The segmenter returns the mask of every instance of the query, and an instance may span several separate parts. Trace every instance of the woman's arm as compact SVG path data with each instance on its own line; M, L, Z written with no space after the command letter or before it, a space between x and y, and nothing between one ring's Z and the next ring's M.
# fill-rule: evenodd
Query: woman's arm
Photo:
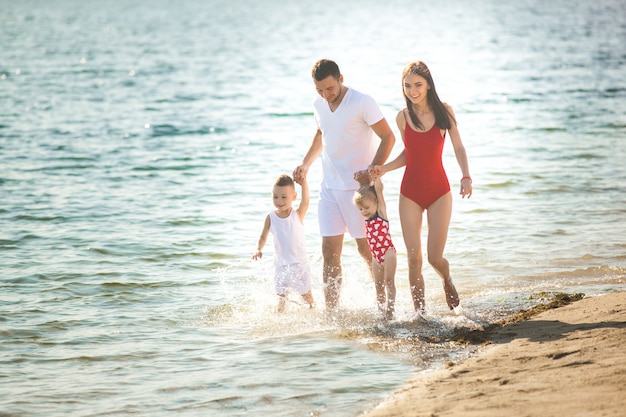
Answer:
M462 175L460 193L463 198L467 195L468 199L472 194L472 182L469 168L469 164L466 150L462 142L459 130L455 122L456 118L452 109L449 105L445 104L444 105L451 116L451 128L448 130L458 164L462 172Z
M375 176L381 176L388 172L406 166L406 158L404 148L403 151L393 160L384 165L375 165L371 167L371 173ZM404 138L406 122L403 109L397 113L396 119L396 123L400 132L401 138Z

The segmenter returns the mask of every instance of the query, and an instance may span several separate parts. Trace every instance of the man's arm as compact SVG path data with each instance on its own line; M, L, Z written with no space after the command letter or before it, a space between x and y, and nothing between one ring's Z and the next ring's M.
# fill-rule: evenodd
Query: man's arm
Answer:
M309 149L302 161L301 165L295 168L293 172L293 180L299 183L305 179L307 174L310 167L317 158L322 152L322 133L320 129L317 129Z
M375 155L373 161L372 159L371 165L381 165L385 163L391 152L395 143L395 136L392 131L385 118L384 118L379 121L373 125L371 127L379 138L382 140Z
M383 165L389 156L395 143L395 136L392 131L385 118L384 118L370 126L381 140L376 153L369 167L371 167ZM371 180L370 172L366 169L355 173L354 178L357 181L362 185L369 184Z

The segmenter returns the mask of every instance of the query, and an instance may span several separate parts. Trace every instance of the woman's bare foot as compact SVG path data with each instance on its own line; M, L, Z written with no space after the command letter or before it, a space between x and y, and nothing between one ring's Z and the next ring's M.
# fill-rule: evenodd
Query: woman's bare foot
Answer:
M453 310L460 305L460 300L456 289L450 277L448 280L444 279L444 290L446 297L446 301L450 310Z

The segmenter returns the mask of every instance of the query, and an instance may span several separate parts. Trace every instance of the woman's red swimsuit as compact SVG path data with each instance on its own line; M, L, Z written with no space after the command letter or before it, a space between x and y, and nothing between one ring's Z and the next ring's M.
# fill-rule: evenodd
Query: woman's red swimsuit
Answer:
M450 185L442 161L442 155L445 133L442 137L439 127L435 124L428 132L418 132L412 129L407 122L405 128L404 139L406 162L406 166L400 189L401 194L410 199L424 209L428 208L431 204L450 191Z

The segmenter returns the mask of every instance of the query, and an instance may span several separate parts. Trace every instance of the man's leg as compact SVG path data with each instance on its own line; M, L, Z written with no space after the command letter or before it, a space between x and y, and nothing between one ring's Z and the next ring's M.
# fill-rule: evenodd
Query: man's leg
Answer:
M324 293L327 308L332 309L336 308L339 304L340 293L342 281L342 270L340 261L343 243L343 234L335 236L322 236L323 271Z
M372 270L372 257L371 252L367 238L358 238L355 239L360 256L365 260L367 267L370 272L370 277L371 275L373 279Z

